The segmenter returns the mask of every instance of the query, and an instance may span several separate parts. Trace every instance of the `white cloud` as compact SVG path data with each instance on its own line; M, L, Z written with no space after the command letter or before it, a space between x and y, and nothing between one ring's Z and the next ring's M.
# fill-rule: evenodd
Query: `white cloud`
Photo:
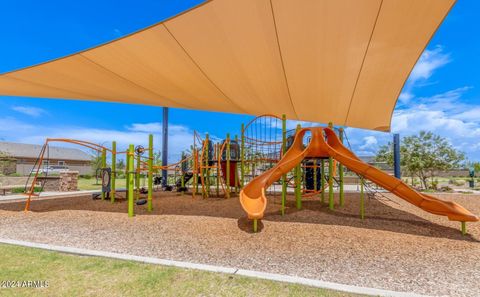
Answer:
M10 132L17 133L21 133L22 131L26 131L34 129L34 126L20 121L12 117L6 117L4 118L0 118L0 132L5 132L1 134L4 134ZM4 139L4 135L0 135L3 137Z
M442 46L437 45L433 50L426 49L419 59L417 63L411 73L409 79L414 82L421 80L425 80L431 77L434 71L450 62L450 55L444 52Z
M410 75L401 94L400 93L399 100L400 102L405 104L409 102L414 96L412 90L421 83L422 84L427 84L428 79L432 77L433 73L438 69L448 64L451 60L449 53L445 53L443 47L438 44L434 49L430 50L425 50L417 62Z
M466 153L470 160L480 160L480 107L477 105L467 104L462 100L462 96L470 90L470 87L462 87L428 97L412 97L411 102L407 105L395 110L392 120L392 132L395 133L400 133L401 137L416 134L422 130L431 131L449 140L452 145L458 149ZM353 150L357 155L373 155L380 146L392 141L392 133L377 132L367 130L351 128L347 128L346 133Z
M12 109L13 110L30 116L35 117L39 117L39 116L47 114L47 112L43 109L35 107L25 106L13 106Z
M120 37L124 35L118 28L114 28L113 31L113 32L116 37Z
M404 135L402 136L415 134L422 130L432 131L432 132L448 139L453 146L467 153L470 159L476 160L480 160L480 146L478 145L480 137L480 107L473 105L464 103L461 96L471 88L468 87L462 87L429 97L415 98L407 108L397 109L394 113L392 121L392 131Z
M130 126L127 127L128 130L131 131L141 132L158 133L162 132L162 124L158 122L154 122L152 123L135 123Z
M466 110L458 114L454 115L454 118L466 121L480 121L480 107L473 107L473 108Z
M376 149L378 142L375 136L370 135L363 138L364 144L360 146L360 149L363 150L369 150Z

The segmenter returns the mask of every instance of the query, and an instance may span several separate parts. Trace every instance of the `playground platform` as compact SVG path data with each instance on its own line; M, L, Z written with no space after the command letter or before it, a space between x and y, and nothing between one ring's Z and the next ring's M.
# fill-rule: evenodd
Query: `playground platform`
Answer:
M462 236L458 229L458 222L451 222L442 217L427 213L388 193L381 193L386 196L366 200L365 219L361 220L358 214L359 197L357 193L346 193L345 207L332 210L319 202L319 197L304 199L302 210L296 210L293 194L288 196L286 216L279 215L280 195L268 197L267 215L259 226L259 232L254 234L236 198L193 198L189 194L155 193L153 213L148 213L144 206L135 206L136 217L127 220L126 201L112 204L108 201L92 200L91 196L48 199L32 202L32 212L24 214L24 201L0 203L0 238L103 251L229 267L308 278L349 285L437 296L476 296L480 289L480 225L467 223L468 235ZM479 195L468 194L433 194L440 198L461 203L476 213L480 212Z

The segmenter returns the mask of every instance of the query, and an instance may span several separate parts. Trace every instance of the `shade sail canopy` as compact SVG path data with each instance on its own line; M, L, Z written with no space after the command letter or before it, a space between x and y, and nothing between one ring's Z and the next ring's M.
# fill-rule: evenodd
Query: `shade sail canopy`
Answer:
M267 113L279 115L286 114L287 118L370 129L388 131L396 101L409 74L432 36L456 0L212 0L170 19L112 42L50 62L0 75L0 95L109 101L258 115Z

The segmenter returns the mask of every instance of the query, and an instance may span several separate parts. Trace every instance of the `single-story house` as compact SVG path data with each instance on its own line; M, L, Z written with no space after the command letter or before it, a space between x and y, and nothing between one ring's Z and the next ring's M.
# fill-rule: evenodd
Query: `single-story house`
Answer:
M40 153L42 146L40 145L29 144L9 142L0 142L0 173L5 174L5 175L15 173L23 175L28 175L31 171ZM48 159L44 159L43 166L61 166L68 170L77 171L81 174L91 174L92 172L91 164L92 156L80 149L49 146L48 155ZM47 152L44 157L47 158Z

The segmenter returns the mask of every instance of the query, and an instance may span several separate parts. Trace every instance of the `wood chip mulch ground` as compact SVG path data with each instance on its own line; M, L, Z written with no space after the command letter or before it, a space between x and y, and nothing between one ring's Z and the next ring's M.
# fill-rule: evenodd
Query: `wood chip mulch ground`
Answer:
M468 236L461 236L459 222L450 222L447 218L429 214L390 194L386 194L388 198L366 199L366 220L359 219L359 194L347 192L345 206L331 211L316 198L305 198L302 210L295 210L293 198L289 197L287 214L283 217L279 213L279 197L271 198L265 219L259 224L260 230L256 235L251 232L251 223L246 220L237 198L193 198L189 195L180 196L175 193L156 193L153 213L146 213L146 205L136 207L136 217L127 218L125 200L112 204L108 201L94 200L89 197L42 199L33 202L30 213L23 213L24 202L10 202L0 203L0 237L4 238L116 252L279 273L299 276L347 284L433 295L464 296L480 296L480 223L467 224ZM480 195L452 194L437 194L443 199L456 201L474 213L480 214Z

